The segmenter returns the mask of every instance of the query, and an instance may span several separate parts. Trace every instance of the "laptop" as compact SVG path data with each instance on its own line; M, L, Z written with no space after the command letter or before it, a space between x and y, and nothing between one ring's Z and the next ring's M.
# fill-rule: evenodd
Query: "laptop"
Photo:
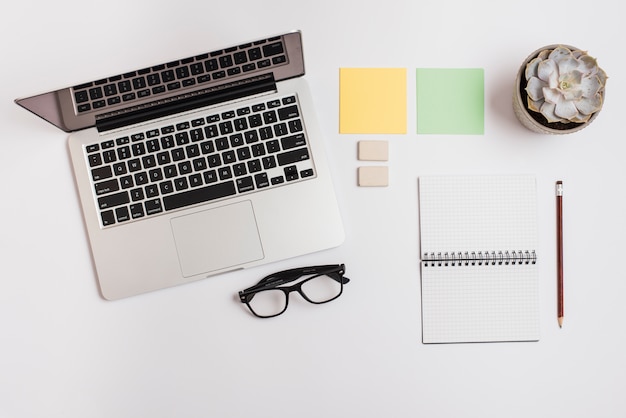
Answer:
M69 150L101 294L105 299L114 300L185 283L234 270L248 268L338 246L344 241L344 231L323 147L323 137L315 119L311 97L305 80L301 32L295 31L136 70L18 100L16 103L70 134Z

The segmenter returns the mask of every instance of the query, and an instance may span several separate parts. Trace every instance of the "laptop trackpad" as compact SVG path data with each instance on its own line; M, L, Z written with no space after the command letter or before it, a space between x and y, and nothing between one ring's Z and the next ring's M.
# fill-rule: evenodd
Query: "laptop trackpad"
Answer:
M263 258L264 256L252 205L250 201L241 202L171 219L171 223L183 276L187 277L240 265Z

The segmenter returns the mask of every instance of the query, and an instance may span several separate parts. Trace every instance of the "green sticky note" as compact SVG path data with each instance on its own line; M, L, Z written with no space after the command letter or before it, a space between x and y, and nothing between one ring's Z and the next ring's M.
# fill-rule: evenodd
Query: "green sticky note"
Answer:
M418 68L416 75L417 113L417 134L444 134L477 135L484 134L484 69L434 69Z

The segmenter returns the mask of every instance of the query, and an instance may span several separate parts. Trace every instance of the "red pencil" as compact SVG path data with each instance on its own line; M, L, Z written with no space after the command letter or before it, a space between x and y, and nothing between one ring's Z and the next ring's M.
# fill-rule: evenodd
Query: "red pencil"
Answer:
M564 315L563 286L563 213L562 215L563 207L563 186L562 181L556 181L556 199L557 221L557 314L559 327L562 327Z

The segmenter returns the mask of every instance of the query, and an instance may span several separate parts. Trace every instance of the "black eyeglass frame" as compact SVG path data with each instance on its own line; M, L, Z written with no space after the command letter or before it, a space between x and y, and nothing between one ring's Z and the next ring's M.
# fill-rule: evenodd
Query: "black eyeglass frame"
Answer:
M335 265L325 265L297 268L286 270L271 274L260 280L257 284L239 292L240 301L246 304L251 312L256 316L260 318L269 318L278 316L285 312L288 306L290 293L296 291L307 301L314 304L323 304L336 299L343 293L343 285L348 283L350 279L342 275L345 273L345 264L337 264ZM302 290L302 285L316 278L325 275L336 281L341 285L339 293L334 297L328 300L321 302L310 300ZM271 315L260 315L255 312L250 303L255 294L267 290L281 290L285 295L285 305L281 312ZM291 286L281 287L283 285L297 280L308 275L313 275L302 281Z

